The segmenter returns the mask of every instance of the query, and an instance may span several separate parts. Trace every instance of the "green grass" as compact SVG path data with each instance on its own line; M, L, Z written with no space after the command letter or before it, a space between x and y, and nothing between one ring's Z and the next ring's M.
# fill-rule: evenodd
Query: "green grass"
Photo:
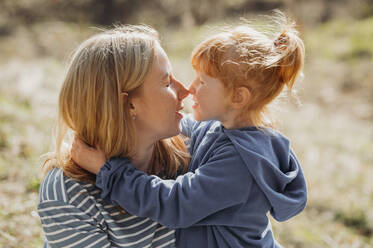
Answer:
M372 17L359 21L354 21L342 19L333 21L322 25L311 32L307 33L306 37L307 51L314 55L320 56L332 60L345 60L349 62L356 62L361 59L366 59L373 60L373 28L372 30L373 22L373 17ZM320 51L316 54L312 53L312 51L316 51Z

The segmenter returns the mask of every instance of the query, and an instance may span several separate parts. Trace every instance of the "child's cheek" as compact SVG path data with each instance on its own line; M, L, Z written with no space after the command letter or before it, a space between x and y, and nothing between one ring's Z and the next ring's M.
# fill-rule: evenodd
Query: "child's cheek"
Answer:
M198 101L202 101L203 100L204 92L203 94L204 90L203 89L199 89L196 93L196 97Z

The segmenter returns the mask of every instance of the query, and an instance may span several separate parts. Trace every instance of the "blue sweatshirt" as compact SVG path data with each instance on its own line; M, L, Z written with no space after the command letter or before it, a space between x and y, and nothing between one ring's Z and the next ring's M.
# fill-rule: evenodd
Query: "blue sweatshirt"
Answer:
M269 129L260 130L254 127L231 130L225 129L220 122L213 121L205 122L196 122L189 119L182 119L183 134L190 137L190 145L189 149L192 156L189 168L189 172L172 180L163 180L155 176L148 175L137 169L125 158L110 158L101 169L96 180L97 186L102 189L102 197L121 206L130 213L142 217L147 217L168 227L176 229L177 246L182 248L267 247L280 247L274 239L270 222L266 214L269 212L277 221L285 221L303 210L307 200L307 192L305 180L299 163L286 138L279 133Z

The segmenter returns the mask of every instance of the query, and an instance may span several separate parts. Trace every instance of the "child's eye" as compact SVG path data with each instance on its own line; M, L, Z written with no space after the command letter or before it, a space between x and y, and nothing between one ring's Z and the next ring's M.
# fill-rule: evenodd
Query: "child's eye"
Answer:
M170 87L172 84L171 80L170 82L167 83L166 87Z

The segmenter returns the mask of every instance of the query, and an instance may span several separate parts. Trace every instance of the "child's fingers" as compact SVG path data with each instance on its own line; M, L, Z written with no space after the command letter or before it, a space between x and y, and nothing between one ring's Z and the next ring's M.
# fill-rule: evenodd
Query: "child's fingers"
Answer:
M76 136L75 136L72 144L71 155L73 159L75 162L79 161L79 155L83 153L85 151L89 151L89 149L92 149L82 140Z
M81 149L81 140L75 136L72 144L72 152L75 152Z
M76 136L74 137L73 146L75 145L75 147L79 150L96 150L96 148L90 146L81 139L78 137Z
M105 159L105 162L108 158L105 156L104 150L100 147L102 146L97 146L96 148L102 155Z
M73 141L71 149L71 154L72 158L76 163L77 161L77 160L80 148L80 139L75 136Z

